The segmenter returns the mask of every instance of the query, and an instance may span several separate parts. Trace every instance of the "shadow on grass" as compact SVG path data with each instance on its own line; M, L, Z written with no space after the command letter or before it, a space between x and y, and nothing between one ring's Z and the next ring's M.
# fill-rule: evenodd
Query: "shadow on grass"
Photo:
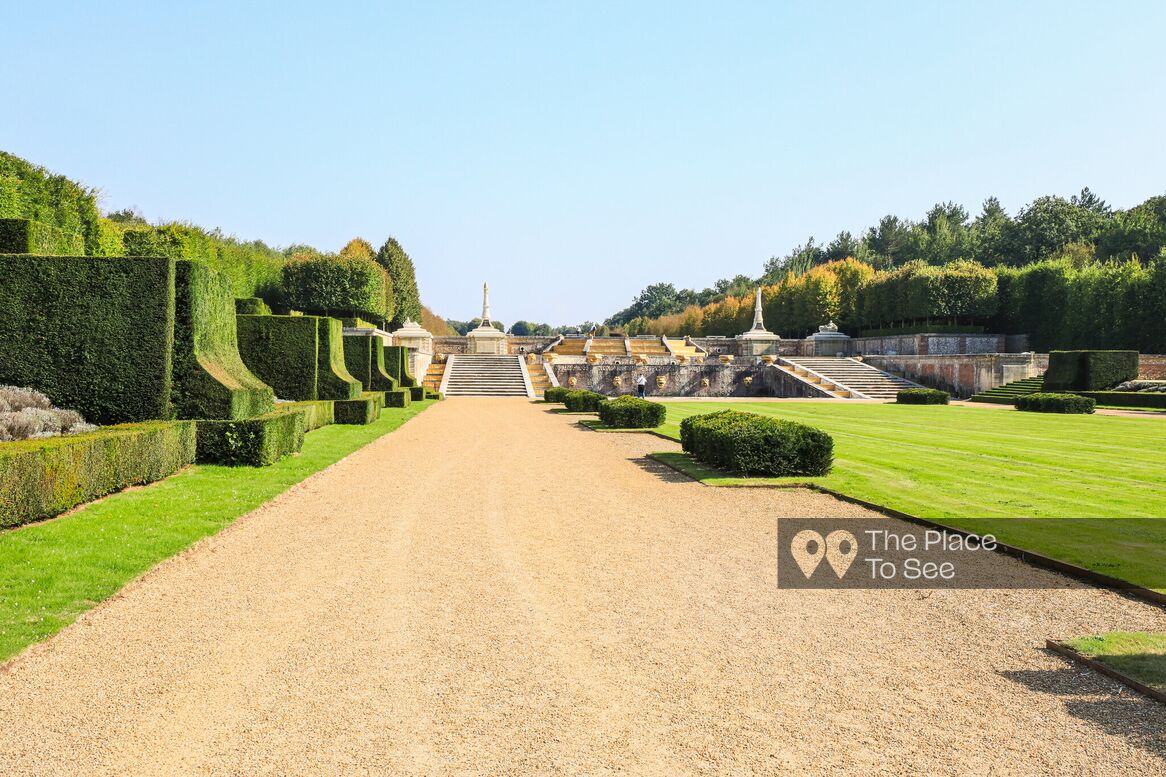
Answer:
M1061 697L1066 711L1074 717L1087 722L1108 734L1122 738L1130 744L1166 760L1166 719L1162 705L1086 668L1067 664L1063 668L1052 670L1005 670L997 672L1000 676L1024 686L1034 692Z
M675 484L680 483L692 484L694 480L680 471L668 466L649 456L637 456L628 459L642 470L662 482Z

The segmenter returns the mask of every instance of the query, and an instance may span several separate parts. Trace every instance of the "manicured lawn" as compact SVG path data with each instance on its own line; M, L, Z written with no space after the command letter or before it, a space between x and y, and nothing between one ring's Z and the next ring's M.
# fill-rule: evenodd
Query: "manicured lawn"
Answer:
M1064 644L1085 656L1110 667L1158 691L1166 692L1166 634L1156 634L1141 632L1113 632L1105 634L1089 636L1066 640Z
M154 565L218 530L299 482L398 427L433 403L425 400L403 409L385 409L377 422L366 426L333 425L308 433L301 453L264 468L195 466L165 480L140 489L120 493L58 519L0 533L0 661L52 635Z
M813 483L858 499L974 532L995 534L1000 540L1152 588L1166 591L1166 421L1150 418L1053 415L964 406L912 406L838 403L667 402L667 421L657 430L678 440L680 421L687 416L730 408L799 421L827 430L835 440L835 470L826 477L773 479L767 483ZM747 481L705 468L695 476L716 485L741 485ZM1050 518L1095 520L1044 521Z

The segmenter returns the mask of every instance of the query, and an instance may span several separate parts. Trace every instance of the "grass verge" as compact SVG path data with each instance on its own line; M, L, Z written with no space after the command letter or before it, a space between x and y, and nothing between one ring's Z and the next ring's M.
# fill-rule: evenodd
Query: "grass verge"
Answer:
M835 467L830 475L817 478L743 478L708 468L680 454L657 454L656 459L712 486L772 486L815 485L852 498L975 533L992 533L1002 542L1157 591L1166 591L1166 452L1161 445L1161 421L1127 417L1030 414L977 407L810 403L668 403L668 419L656 431L678 440L680 420L689 415L731 408L799 421L826 430L835 438Z
M400 426L434 402L414 402L407 408L385 410L378 421L365 426L331 425L307 434L301 453L263 468L198 465L146 487L116 494L81 509L49 521L0 532L0 662L59 631L85 612L161 561L176 554L296 484Z
M1159 700L1166 700L1166 634L1139 632L1111 632L1104 634L1086 636L1062 641L1060 645L1098 664L1147 687L1158 694Z

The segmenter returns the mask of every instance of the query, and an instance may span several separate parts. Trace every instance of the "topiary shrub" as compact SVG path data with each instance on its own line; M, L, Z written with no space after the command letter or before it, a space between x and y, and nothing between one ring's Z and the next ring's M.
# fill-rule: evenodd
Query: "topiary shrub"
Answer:
M1074 394L1042 392L1018 397L1016 403L1017 410L1032 412L1077 414L1088 414L1094 412L1096 404L1094 399Z
M265 414L274 408L274 392L245 366L239 354L236 318L230 280L201 262L180 260L175 263L175 308L173 350L173 403L179 418L243 420Z
M348 372L362 384L365 391L380 391L389 392L398 390L401 386L390 371L386 357L386 351L381 337L371 334L343 334L343 358ZM387 355L397 359L395 353Z
M1166 393L1158 391L1142 391L1138 392L1124 391L1100 391L1098 392L1080 392L1079 395L1094 399L1097 404L1120 407L1159 409L1166 410Z
M305 415L302 410L281 410L246 420L201 420L197 422L197 462L233 466L266 466L274 463L286 455L297 452L301 449L306 429Z
M384 392L385 398L385 407L394 408L399 408L408 407L411 402L411 394L409 389L396 389L396 390Z
M545 402L552 403L564 403L567 394L571 391L567 387L559 386L553 386L546 389L543 396Z
M278 403L274 412L303 412L305 432L309 432L322 427L335 423L334 404L333 400L311 400L303 401Z
M85 241L80 234L66 232L51 226L32 221L20 219L0 219L0 253L47 255L79 255L85 253Z
M280 399L303 401L321 399L351 399L360 397L363 389L360 382L349 373L345 365L340 322L335 319L312 316L238 315L237 319L239 351L247 367L272 388Z
M408 357L408 349L403 346L383 346L383 355L385 370L397 382L400 387L406 388L418 386L418 382L410 371Z
M603 394L585 390L577 390L575 391L569 391L564 398L564 403L567 410L573 412L598 412L600 404L607 399Z
M1049 366L1045 376L1044 387L1049 392L1072 391L1102 391L1138 377L1139 367L1139 356L1136 351L1122 350L1077 350L1073 351L1052 351L1049 355Z
M377 420L380 415L381 405L377 398L369 393L358 399L335 401L335 423L339 424L362 425L370 424Z
M682 447L697 460L728 471L748 475L783 476L819 476L829 474L833 461L833 440L826 432L803 424L744 412L726 410L709 414L687 417L680 424Z
M114 426L79 435L3 443L0 447L0 529L56 515L75 506L128 487L152 482L172 474L195 460L195 428L192 422L149 422L140 424Z
M237 314L242 315L272 315L271 309L263 299L256 297L250 297L248 298L235 298L235 309Z
M598 409L599 418L606 425L613 428L654 428L663 423L666 413L665 405L629 396L623 396L618 398L601 402Z
M947 405L950 400L950 395L945 391L927 388L913 388L901 390L897 393L896 402L900 404L933 405Z
M31 256L0 256L0 383L32 387L48 395L59 406L75 409L92 422L104 425L171 418L172 356L175 319L175 261L163 258L118 258Z
M339 317L368 317L377 322L384 320L389 309L387 273L374 260L357 255L344 257L328 256L296 255L282 267L284 303L291 307L306 312Z

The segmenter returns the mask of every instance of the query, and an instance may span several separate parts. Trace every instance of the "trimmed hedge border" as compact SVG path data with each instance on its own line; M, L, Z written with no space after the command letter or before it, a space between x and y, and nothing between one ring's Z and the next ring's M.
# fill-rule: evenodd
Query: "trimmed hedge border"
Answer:
M163 478L194 462L196 454L195 423L187 421L156 421L107 427L89 433L51 438L0 443L0 529L54 516L84 502L88 502L132 485L146 484Z
M553 386L545 389L543 397L545 402L552 403L564 403L567 394L571 391L567 387L559 386Z
M371 424L379 418L381 410L381 406L376 397L370 394L366 394L359 399L345 400L339 400L334 403L335 423L339 424L360 425Z
M412 401L424 401L426 397L426 389L422 386L409 386L407 390Z
M425 399L430 400L435 400L440 401L444 399L444 394L439 391L434 391L426 389L425 394Z
M386 372L397 382L400 387L409 388L419 385L417 380L409 373L408 354L408 348L401 346L383 346L383 356Z
M306 429L305 412L297 410L280 410L254 418L241 420L197 420L197 462L235 466L266 466L274 463L286 455L298 452L302 446Z
M1034 412L1074 414L1089 414L1094 412L1096 403L1093 399L1075 394L1042 392L1017 397L1016 408L1021 411Z
M394 408L401 408L408 407L411 402L411 392L407 389L395 389L395 390L384 392L385 396L385 407Z
M931 405L948 405L950 400L950 394L942 390L927 388L913 388L901 390L897 393L896 400L897 404Z
M1098 391L1094 392L1074 392L1078 395L1092 399L1099 405L1105 405L1121 407L1160 409L1166 409L1166 392L1130 392L1108 391Z
M601 403L607 400L605 395L590 391L585 390L569 391L564 398L564 403L567 410L573 412L598 412Z
M799 423L745 412L726 410L685 418L680 425L682 449L698 460L727 471L747 475L780 476L819 476L829 474L833 461L833 439L825 431Z
M342 330L339 320L310 316L236 315L239 350L245 364L282 399L299 401L360 398L362 392L361 383L350 374L344 362Z
M1044 387L1050 392L1073 391L1103 391L1127 380L1137 379L1139 370L1139 355L1137 351L1127 350L1073 350L1069 351L1052 351L1049 355L1049 366L1044 379Z
M629 428L644 429L657 427L663 423L666 415L666 408L661 404L630 396L623 396L618 398L601 402L598 409L599 419L610 428Z

